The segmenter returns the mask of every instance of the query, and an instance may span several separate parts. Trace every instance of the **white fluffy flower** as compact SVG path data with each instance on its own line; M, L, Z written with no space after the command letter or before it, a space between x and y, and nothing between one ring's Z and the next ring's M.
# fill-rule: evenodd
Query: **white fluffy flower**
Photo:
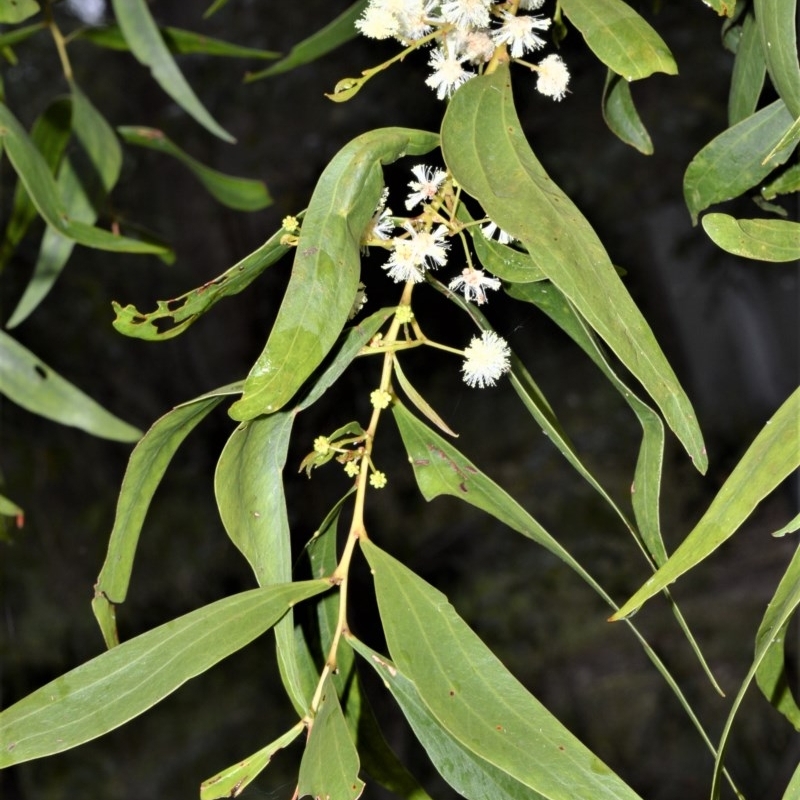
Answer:
M444 19L460 28L484 28L490 25L490 8L492 0L450 0L441 4L441 13Z
M406 209L410 210L419 204L431 201L436 195L447 176L446 172L440 169L436 169L420 164L412 168L412 173L416 179L408 184L412 190L405 202Z
M408 221L403 225L410 236L403 238L396 238L393 243L393 251L383 269L387 270L390 277L397 282L411 281L417 283L423 281L425 269L435 269L446 264L449 242L444 240L448 232L446 226L442 225L431 231L423 230L418 232Z
M545 40L536 34L535 30L547 30L550 26L551 20L540 16L522 15L514 15L508 12L503 12L503 25L493 33L494 42L499 45L504 44L509 45L510 54L512 58L521 58L527 52L539 49L545 45Z
M389 192L388 188L384 187L374 213L361 239L362 246L369 246L369 243L375 240L385 241L390 238L394 228L394 222L391 209L386 207Z
M510 369L510 349L504 339L492 331L483 331L480 338L474 336L464 352L465 359L462 369L464 381L470 386L483 388L494 385L501 376Z
M500 244L510 244L515 238L505 231L492 221L490 221L481 227L481 231L485 238L491 239L497 231L497 239Z
M495 44L488 30L463 30L455 29L446 36L446 45L449 52L474 64L482 64L488 62L493 56L495 49Z
M469 79L474 77L474 73L469 72L462 67L463 58L458 58L451 55L446 55L442 50L438 49L431 53L429 64L433 69L433 74L426 79L425 83L437 92L437 96L440 100L451 96L455 90Z
M554 53L545 58L539 63L537 73L538 74L536 88L539 92L560 101L565 96L570 77L568 69L562 58Z
M362 34L370 38L379 39L385 39L395 36L399 29L399 23L395 10L388 4L384 2L371 2L356 21L355 26Z
M398 27L397 37L406 43L414 42L432 31L433 27L432 22L437 21L431 13L436 4L435 0L406 0L405 7L397 13Z
M449 284L449 288L453 291L462 290L466 300L470 301L474 300L479 306L487 301L485 289L498 290L502 284L497 278L486 276L483 271L468 267L463 270L461 275L453 279Z

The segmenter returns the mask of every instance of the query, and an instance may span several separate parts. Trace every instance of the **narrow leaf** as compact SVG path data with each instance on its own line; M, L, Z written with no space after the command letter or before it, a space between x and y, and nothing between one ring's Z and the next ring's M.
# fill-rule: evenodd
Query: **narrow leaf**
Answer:
M71 128L72 107L71 98L59 97L50 103L43 113L36 119L31 130L30 139L32 143L41 154L50 173L54 174L57 170L70 136ZM21 179L16 184L11 210L6 227L3 241L0 245L0 271L5 266L37 215L37 210ZM0 134L0 142L4 138Z
M790 156L794 146L791 142L780 150L768 164L763 163L766 157L792 126L793 120L782 100L777 100L722 133L701 149L688 166L684 176L684 195L687 206L695 223L699 213L710 205L737 197L758 183L775 167L785 162Z
M160 130L142 127L119 127L118 132L126 143L152 149L175 158L185 165L197 178L214 198L225 206L242 211L255 211L264 208L273 202L263 181L230 176L207 167L180 149Z
M441 775L458 794L468 800L540 800L542 795L521 784L505 772L479 757L466 747L441 724L421 699L416 685L389 661L353 637L348 635L347 641L378 674L397 702L418 740Z
M11 47L24 41L33 35L47 28L45 21L41 21L27 26L4 32L0 34L0 48Z
M800 435L800 389L797 389L766 424L732 472L698 523L665 564L613 615L612 620L618 620L631 614L650 598L708 556L730 537L747 518L762 499L772 492L777 485L800 466L800 449L796 446Z
M702 225L711 240L725 251L742 257L769 262L790 262L800 260L800 223L784 220L750 219L736 219L726 214L718 213L709 213L702 218Z
M381 164L390 163L405 155L420 155L433 149L439 140L435 134L398 128L376 130L356 138L338 153L325 169L316 186L303 222L289 285L265 347L247 377L243 397L230 408L231 417L240 421L276 411L286 404L328 353L345 324L356 296L360 274L360 239L375 210L383 184Z
M264 70L254 73L248 73L245 77L245 82L251 82L274 75L286 72L299 66L315 61L354 38L357 33L354 23L368 4L368 0L358 0L354 4L332 21L309 37L293 47L287 56L274 65Z
M789 167L778 176L761 188L760 192L762 197L766 200L770 200L774 199L779 195L800 192L800 162Z
M75 241L64 236L51 226L46 226L32 275L18 303L10 317L6 327L11 330L25 320L47 296L63 270L75 246ZM73 219L92 224L96 218L96 213L70 158L65 158L60 166L57 183L60 198L64 207L69 208Z
M252 755L240 761L203 782L200 787L200 800L221 800L238 796L267 766L276 752L286 747L294 741L305 728L302 720L280 737Z
M759 627L756 637L755 657L732 704L720 738L713 776L711 796L712 800L718 800L720 793L720 773L734 720L754 676L765 696L789 721L800 732L800 711L793 697L786 679L784 657L784 643L790 620L800 604L800 549L798 549L780 582Z
M64 751L107 733L147 710L189 680L248 644L276 623L292 605L331 588L327 581L306 581L247 591L218 601L164 624L105 652L32 693L0 714L0 768Z
M0 103L0 136L13 166L38 211L47 223L69 238L87 246L115 252L158 253L164 252L165 248L115 235L108 231L94 227L70 218L65 209L61 205L55 180L46 162L25 131L5 104Z
M309 795L313 798L325 798L329 800L354 800L361 795L365 784L358 778L359 766L358 754L352 740L341 709L336 691L328 674L325 681L318 711L314 718L300 768L297 794L299 798Z
M800 530L800 512L798 515L784 527L772 533L772 537L781 537Z
M634 798L639 797L559 722L537 699L524 688L458 615L445 596L371 542L362 541L362 549L372 569L379 608L389 650L399 670L414 683L424 704L446 730L471 752L548 800L592 800Z
M749 13L745 17L742 26L742 35L735 57L728 102L728 124L732 126L742 121L754 113L763 87L766 73L766 65L759 26L753 14Z
M216 278L174 299L157 301L157 310L147 313L141 312L132 305L122 306L116 302L112 303L116 316L112 324L116 330L125 335L152 341L172 338L183 332L221 299L238 294L253 282L264 270L277 262L291 247L280 243L285 232L280 230L253 252Z
M122 151L116 135L110 125L91 103L76 83L70 82L73 105L73 130L93 165L100 183L100 189L105 193L109 193L119 179L122 163Z
M635 107L628 82L611 70L608 70L604 87L602 101L602 111L604 120L611 131L622 141L646 155L651 155L654 151L652 141L647 130L641 120Z
M396 357L393 362L393 370L403 391L414 406L435 425L441 430L453 437L457 438L458 436L442 419L438 414L406 378L400 367L399 361Z
M646 77L656 71L672 75L678 72L677 66L667 46L648 23L621 0L561 0L561 6L565 14L580 32L595 55L615 73L630 81Z
M170 53L181 55L198 53L218 57L253 58L267 60L272 60L280 57L280 53L256 48L247 47L217 39L191 31L160 25L158 29ZM118 25L112 25L103 27L82 29L74 38L88 41L98 46L120 51L131 50Z
M172 458L180 445L193 429L222 401L229 389L224 387L173 409L154 423L131 453L120 491L112 530L105 560L95 586L95 596L92 606L108 647L112 647L119 641L114 620L114 605L125 602L138 540L150 502Z
M140 437L141 432L110 413L48 366L7 334L0 330L0 393L18 405L33 413L65 425L76 427L98 437L124 442L134 441Z
M797 0L754 0L754 9L761 33L763 49L770 78L779 96L784 102L793 118L800 118L800 66L798 62L797 27Z
M541 271L555 284L647 390L701 472L707 468L707 458L694 411L650 329L622 283L598 237L575 205L550 179L528 145L516 116L507 65L490 74L467 81L455 94L447 110L442 127L442 150L449 169L467 192L476 198L494 221L515 238L520 239Z
M199 100L179 69L162 37L145 0L112 0L115 17L132 52L138 61L150 69L154 79L171 98L198 122L215 135L227 142L235 142L234 138L215 121Z

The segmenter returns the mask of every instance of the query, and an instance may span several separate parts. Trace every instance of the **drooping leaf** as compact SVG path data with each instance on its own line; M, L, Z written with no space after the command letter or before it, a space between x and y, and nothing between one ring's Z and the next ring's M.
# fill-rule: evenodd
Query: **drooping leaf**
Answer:
M720 773L733 723L746 693L754 677L765 696L789 721L800 732L800 712L789 685L785 671L784 644L790 620L800 604L800 549L797 549L768 606L757 633L754 659L731 706L719 743L712 783L711 799L716 800L720 797Z
M436 146L439 137L431 133L397 128L377 129L358 137L339 152L325 169L316 186L303 222L289 285L265 347L247 377L243 396L229 411L234 419L242 421L276 411L286 404L328 353L346 323L357 292L360 274L360 239L377 205L383 183L381 164L391 163L402 156L424 154Z
M708 556L733 534L747 518L759 502L771 492L784 479L800 466L800 448L796 447L800 436L800 389L796 389L762 429L723 485L700 520L669 559L613 616L615 621L631 614L650 598Z
M67 238L50 226L46 226L32 275L18 303L9 319L6 328L12 329L24 321L38 306L48 294L63 270L75 246L74 240ZM65 207L69 208L72 218L91 224L96 220L96 213L70 158L65 157L60 167L57 184L61 201Z
M604 87L602 101L602 111L604 120L611 131L622 141L646 155L651 155L654 151L652 141L647 130L641 120L635 107L628 82L611 70L608 70Z
M252 641L275 624L292 605L331 588L327 581L306 581L251 590L217 601L164 624L107 651L49 683L0 713L0 768L64 751L107 733L147 710L186 682Z
M159 31L169 51L174 54L181 55L198 53L218 57L251 58L266 60L272 60L280 57L280 53L256 48L247 47L217 39L191 31L167 26L159 26ZM114 50L123 51L131 50L118 25L111 25L103 27L86 28L77 33L74 38L88 41L96 45Z
M415 684L399 671L395 665L352 636L348 636L347 641L377 673L398 704L418 740L423 746L435 767L451 787L462 797L472 800L541 800L542 795L525 786L502 770L481 758L465 746L441 724L421 699Z
M298 780L298 797L326 798L326 800L356 800L362 793L365 784L358 777L360 763L357 752L343 715L336 691L328 674L325 680L319 707L313 721L305 751L301 762Z
M357 33L354 25L356 20L367 5L368 0L358 0L332 21L309 37L293 47L287 56L267 69L254 73L248 73L245 77L245 82L251 82L267 77L285 72L316 60L339 47L355 37Z
M402 371L398 359L395 358L393 364L393 371L397 379L399 384L408 398L415 407L435 425L441 430L453 437L457 438L458 434L453 431L407 379Z
M548 176L526 142L516 115L507 64L492 74L471 79L455 93L443 120L442 149L448 167L460 185L479 201L491 218L511 235L522 241L534 262L569 300L649 393L701 472L707 468L707 458L694 412L673 371L659 347L652 332L623 285L597 235L573 203Z
M798 515L784 527L772 533L772 537L781 537L800 530L800 512Z
M639 797L526 690L457 614L444 595L369 541L362 541L362 548L373 572L378 605L389 651L399 670L413 682L423 703L442 726L469 751L548 800L590 800L634 798Z
M6 333L0 331L0 393L13 402L31 412L65 425L78 428L98 437L123 442L135 441L141 436L141 432L110 413L71 383L67 381Z
M724 213L710 213L703 216L702 225L711 240L725 251L742 257L771 262L790 262L800 260L800 223L785 220L765 219L736 219Z
M678 72L677 66L667 46L651 26L627 4L621 0L561 0L562 11L582 34L587 44L597 57L613 71L628 81L644 78L657 71L672 75Z
M172 338L183 332L222 298L237 294L246 288L267 268L273 265L291 248L280 243L285 232L281 229L257 249L216 278L174 299L157 301L157 310L147 313L140 312L134 305L121 306L117 301L112 303L116 316L112 324L116 330L125 335L152 341ZM166 328L165 321L171 326Z
M196 426L230 393L236 391L235 386L221 388L178 406L156 421L142 438L131 454L120 491L112 530L105 560L95 586L95 596L92 606L108 648L119 642L115 621L115 605L124 602L127 593L138 540L150 502L172 458L180 445Z
M204 781L200 787L200 800L221 800L238 796L267 766L276 752L286 747L294 741L304 729L304 723L301 721L280 737L252 755L242 760Z
M771 81L793 118L800 118L800 65L798 61L797 28L797 0L754 0L754 9L761 33L763 50Z
M759 26L753 14L747 14L742 25L742 34L735 58L728 101L728 124L732 126L742 121L754 113L763 87L766 73L766 65Z
M27 19L40 11L39 3L34 0L4 0L0 5L0 23L7 24L17 24Z
M70 136L72 111L71 98L59 97L52 101L45 110L35 121L31 130L30 139L33 144L40 152L50 173L55 173L60 162ZM25 184L20 180L16 184L11 210L0 247L0 271L5 266L37 215L37 209L25 188Z
M197 178L214 198L225 206L242 211L255 211L266 207L273 202L263 181L230 176L208 167L190 156L178 147L160 130L142 127L119 127L118 132L126 143L152 149L175 158L185 165Z
M777 166L783 163L789 158L796 142L791 142L785 146L765 165L764 160L790 128L794 122L782 100L777 100L722 133L701 149L688 165L684 178L684 198L695 223L699 212L713 204L737 197L755 185Z
M137 60L150 69L154 79L170 97L199 123L212 133L227 142L235 142L234 138L216 122L199 100L178 67L162 37L145 0L111 0L115 16L126 41Z
M86 246L115 252L154 253L164 252L165 248L121 236L117 236L110 232L70 218L67 212L61 205L55 180L46 162L23 128L5 104L0 103L0 138L4 139L5 149L13 166L40 215L62 234Z

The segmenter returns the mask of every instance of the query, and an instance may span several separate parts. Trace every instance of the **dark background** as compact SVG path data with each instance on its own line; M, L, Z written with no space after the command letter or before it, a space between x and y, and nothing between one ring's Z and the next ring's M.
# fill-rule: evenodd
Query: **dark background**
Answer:
M146 310L218 275L272 235L284 215L302 209L327 161L354 135L383 125L436 128L443 106L421 84L428 72L420 55L373 79L351 103L337 106L323 96L337 81L394 54L394 44L355 41L328 58L277 78L243 86L242 74L262 64L188 56L179 62L204 103L239 141L233 148L214 139L173 104L130 56L76 43L70 47L77 82L112 123L157 126L203 163L230 173L264 178L277 203L262 213L242 214L219 207L180 165L156 153L126 148L122 180L114 195L116 210L166 235L179 254L175 265L78 249L48 300L13 334L44 360L117 414L145 429L175 404L245 375L264 342L288 276L288 263L268 271L244 295L224 301L180 338L158 344L125 339L111 329L111 299ZM634 96L657 150L648 158L617 141L605 128L599 109L604 72L573 30L562 48L572 73L571 92L559 105L535 93L531 75L514 74L523 127L546 168L594 224L695 404L710 454L710 473L701 479L673 439L668 442L663 489L663 529L671 550L687 534L762 424L797 384L797 266L748 262L719 252L691 222L682 201L682 172L699 148L726 127L726 101L732 58L720 45L720 21L702 3L689 0L641 9L671 47L681 70L678 77L655 76L634 85ZM371 537L448 594L458 610L538 698L647 800L706 798L712 761L677 702L624 627L606 625L607 609L575 575L531 542L452 500L423 504L390 425L384 425L376 457L391 479L368 518ZM0 441L4 491L26 509L26 526L0 545L2 697L4 707L103 649L88 603L112 525L115 500L130 449L33 417L4 401ZM3 799L196 797L199 782L277 737L295 721L277 678L271 637L267 635L116 732L74 750L0 773ZM619 601L625 599L648 574L637 549L609 512L532 424L508 385L477 392L458 382L454 360L408 356L403 369L461 437L458 446L555 534ZM210 601L255 585L248 568L224 533L213 500L213 466L234 425L222 408L206 420L180 449L154 499L142 534L130 594L117 616L126 638ZM729 698L734 696L750 663L756 627L795 545L791 537L772 539L796 508L796 492L784 485L713 558L675 585L675 594ZM585 460L616 498L627 497L639 439L637 422L592 365L535 308L493 297L486 313L527 362ZM286 473L289 513L298 546L307 540L348 483L331 468L309 480L294 471L315 437L365 413L377 367L368 363L350 371L327 402L299 417ZM202 5L160 0L152 6L157 20L251 46L286 51L348 4L233 1L206 23ZM779 798L800 754L793 732L753 688L740 712L727 762L748 798ZM716 741L730 702L715 696L668 611L655 600L636 619L676 675ZM8 104L28 125L55 93L66 91L52 43L43 34L18 48L19 65L2 65ZM370 687L388 737L437 799L450 797L379 686ZM256 797L290 798L300 747L279 754L249 793ZM2 278L2 314L8 318L37 258L38 238L30 236ZM435 297L417 310L427 333L459 345L469 327ZM394 297L373 265L365 275L372 310ZM380 647L378 622L365 601L353 624L363 637ZM0 210L7 219L14 178L2 163ZM413 161L391 171L398 210ZM57 16L67 30L77 21L65 3ZM744 217L759 214L746 199L731 207ZM362 566L357 591L370 596ZM788 648L794 665L797 651L796 627ZM383 796L369 784L364 797Z

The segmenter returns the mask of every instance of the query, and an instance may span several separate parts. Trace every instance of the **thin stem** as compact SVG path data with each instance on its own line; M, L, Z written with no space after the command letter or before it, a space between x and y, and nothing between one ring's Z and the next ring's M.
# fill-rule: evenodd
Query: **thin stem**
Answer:
M71 82L73 78L73 73L66 46L66 41L55 21L53 16L51 3L47 2L44 7L44 12L46 24L49 29L58 53L64 75L68 82Z

